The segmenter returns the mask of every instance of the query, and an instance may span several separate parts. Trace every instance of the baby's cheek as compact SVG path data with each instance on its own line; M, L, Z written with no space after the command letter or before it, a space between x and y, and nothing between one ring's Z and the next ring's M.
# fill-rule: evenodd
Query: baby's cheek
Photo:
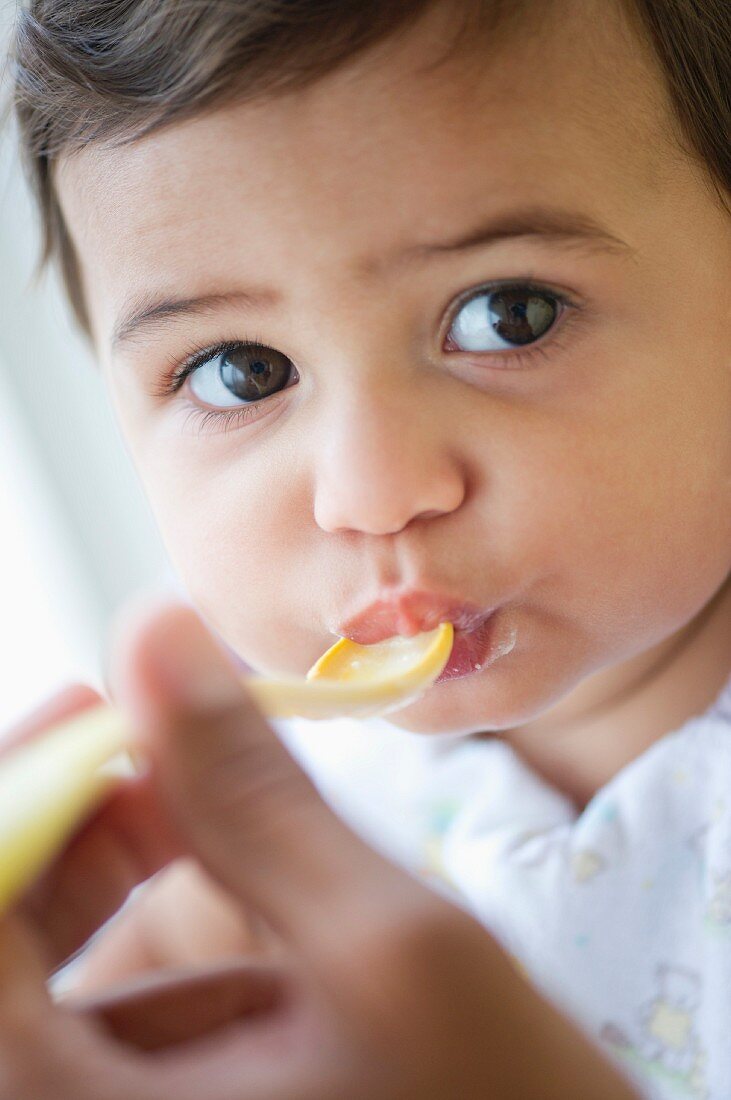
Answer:
M718 396L704 378L692 401L669 365L652 360L637 364L637 376L621 399L607 403L606 417L598 418L581 437L573 461L572 489L577 523L566 542L567 575L582 620L596 625L607 640L639 647L659 640L691 619L715 593L731 569L731 448L717 408Z
M208 497L200 506L207 522L178 524L172 538L176 562L192 598L225 641L245 661L260 673L303 675L329 643L329 636L321 630L329 589L325 581L318 587L305 533L301 529L301 510L290 511L286 491L278 496L273 488L269 498L255 502L243 492L233 491L228 499L215 500Z

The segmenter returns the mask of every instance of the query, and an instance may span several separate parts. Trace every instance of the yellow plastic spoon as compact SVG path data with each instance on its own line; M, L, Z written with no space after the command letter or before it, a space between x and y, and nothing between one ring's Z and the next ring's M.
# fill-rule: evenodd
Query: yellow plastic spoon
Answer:
M385 714L412 701L434 682L446 665L453 644L453 625L444 622L437 629L407 638L396 636L385 642L367 646L342 638L322 655L307 673L306 679L283 679L248 678L246 685L268 717L299 716L312 719L347 717L364 718Z
M129 743L127 718L119 708L103 703L61 722L32 741L10 750L0 761L0 912L7 909L55 856L77 828L118 780L110 766ZM328 719L343 716L363 718L384 714L413 700L434 682L447 663L452 646L453 626L445 622L435 630L408 638L396 637L377 645L361 646L342 638L313 665L305 679L245 676L243 683L269 718L299 716L312 719Z

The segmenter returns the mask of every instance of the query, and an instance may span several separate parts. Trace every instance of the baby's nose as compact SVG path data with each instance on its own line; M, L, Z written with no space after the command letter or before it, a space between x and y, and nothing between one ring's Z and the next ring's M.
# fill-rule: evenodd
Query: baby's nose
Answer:
M333 532L347 530L376 535L396 534L414 520L438 518L459 508L465 496L464 472L452 442L445 438L444 426L438 430L436 410L431 413L385 402L376 395L335 413L324 445L318 453L315 472L314 509L316 522L324 531Z

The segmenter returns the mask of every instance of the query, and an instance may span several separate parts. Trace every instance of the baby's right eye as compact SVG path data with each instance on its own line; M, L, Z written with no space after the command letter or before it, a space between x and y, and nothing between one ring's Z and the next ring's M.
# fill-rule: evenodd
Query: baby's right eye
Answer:
M191 378L189 387L194 396L206 404L221 407L230 407L259 401L274 394L285 387L295 371L294 366L289 358L275 349L259 344L244 342L202 353L186 366L178 379L180 384L189 374Z

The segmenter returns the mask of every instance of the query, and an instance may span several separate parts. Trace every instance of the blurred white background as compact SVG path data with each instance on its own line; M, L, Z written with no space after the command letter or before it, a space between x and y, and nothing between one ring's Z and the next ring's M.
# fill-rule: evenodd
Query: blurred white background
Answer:
M0 731L67 681L77 679L102 687L109 627L116 610L139 588L177 586L139 481L123 444L107 395L87 346L73 328L54 273L33 285L39 243L36 217L20 171L13 128L5 124L0 135ZM15 0L0 0L0 44L3 54L16 9ZM2 90L4 104L8 96L6 80Z

